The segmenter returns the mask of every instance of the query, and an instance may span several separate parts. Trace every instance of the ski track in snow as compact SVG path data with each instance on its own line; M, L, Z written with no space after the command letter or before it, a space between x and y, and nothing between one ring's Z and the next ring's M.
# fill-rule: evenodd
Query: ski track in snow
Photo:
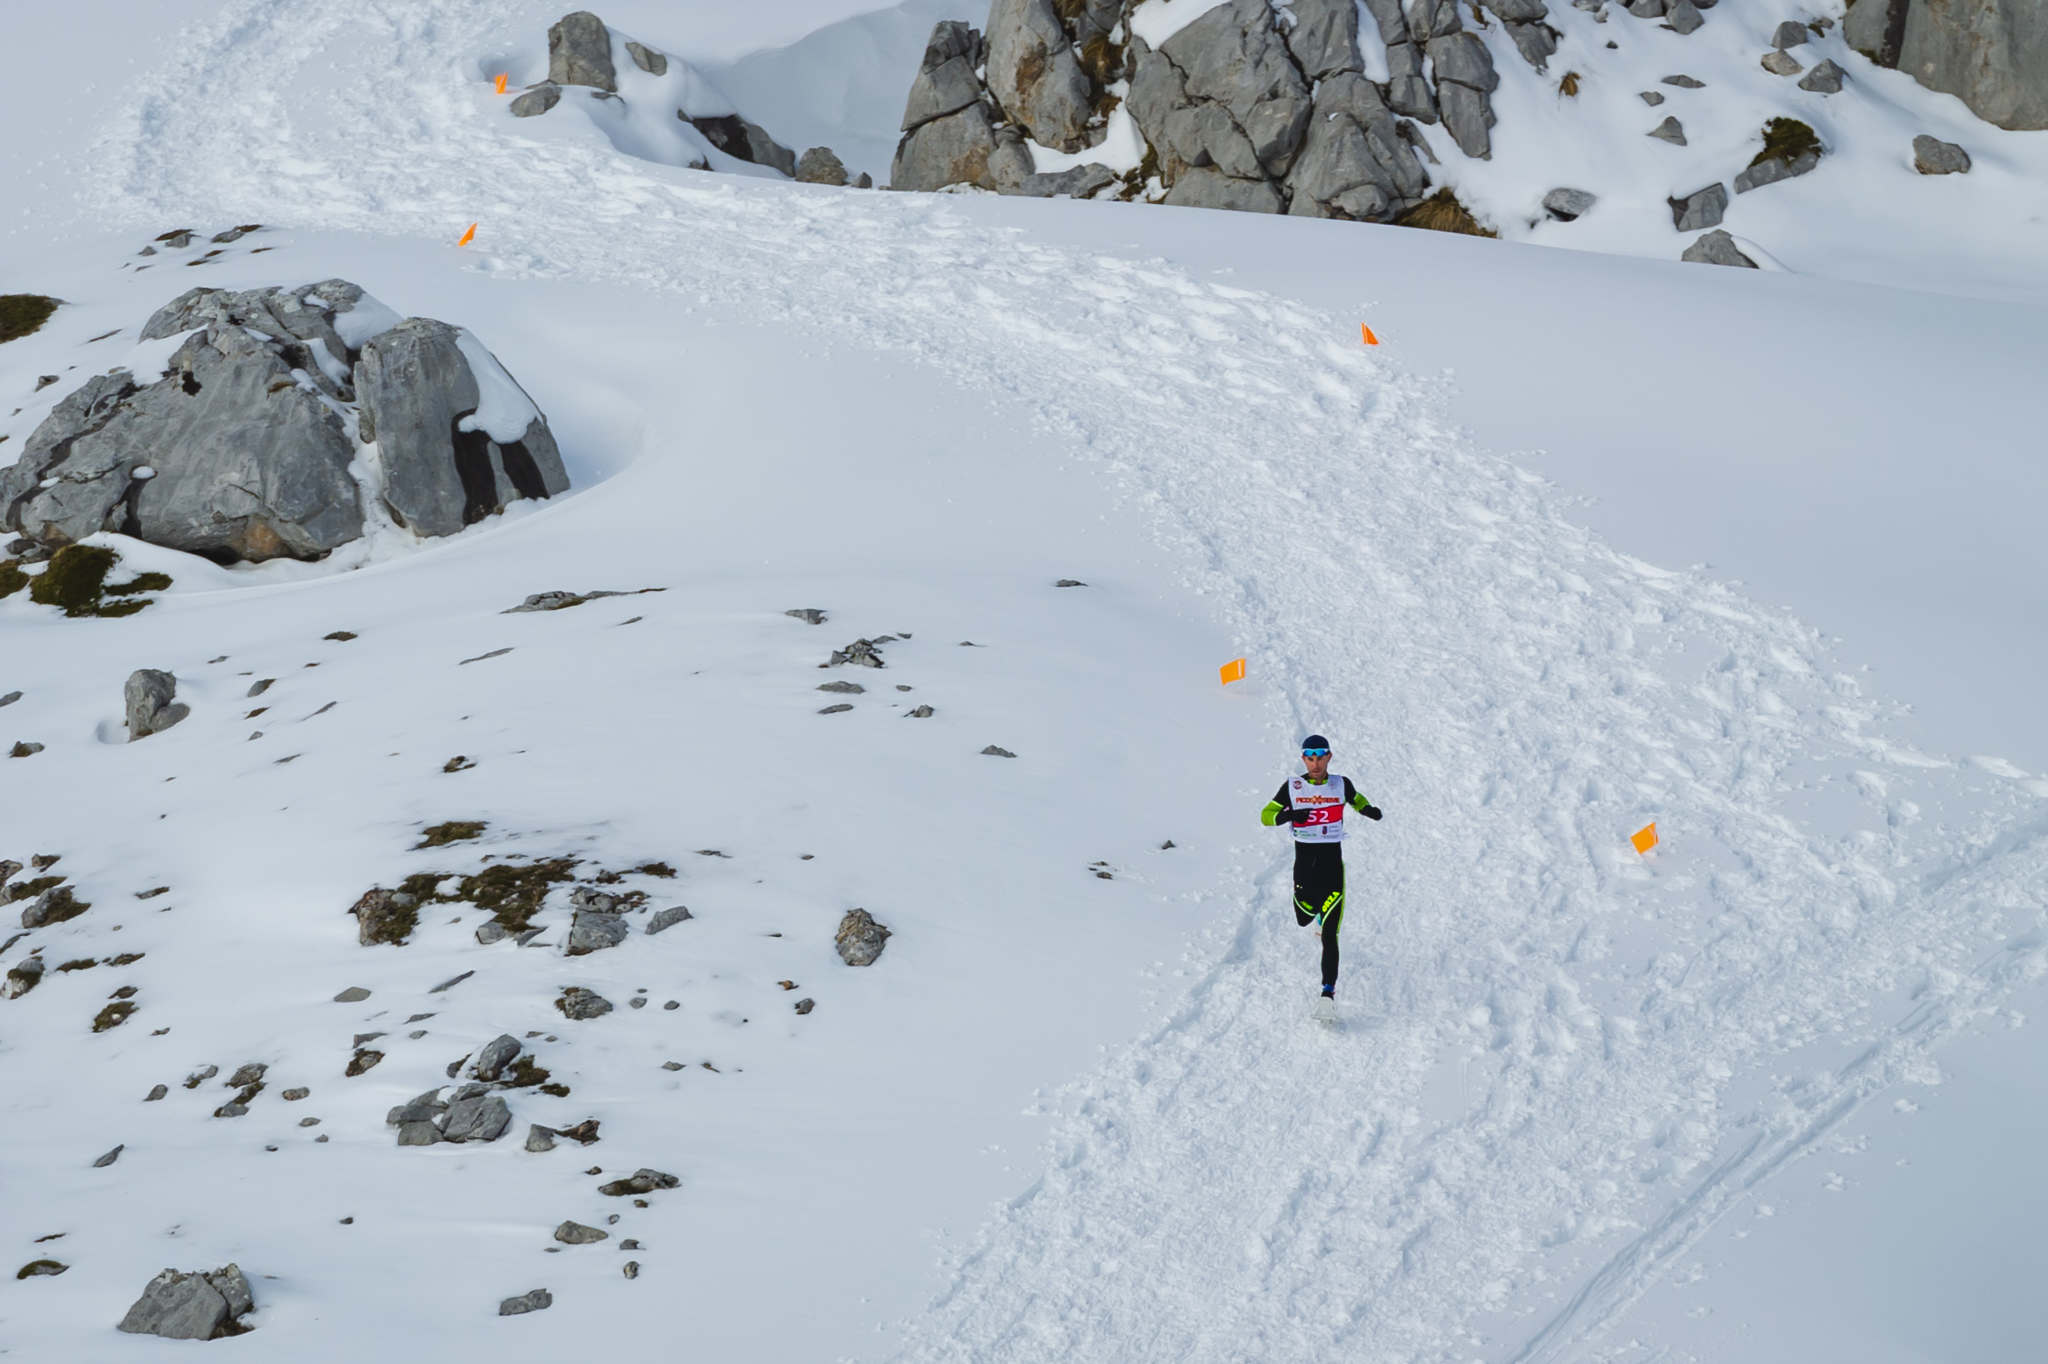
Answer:
M1838 670L1820 633L1704 577L1626 559L1571 523L1569 497L1465 443L1443 418L1447 394L1355 345L1348 322L1146 262L1054 250L970 223L946 198L791 191L633 164L594 144L531 140L483 96L476 60L532 36L481 0L368 0L345 11L300 0L244 0L154 78L102 152L109 213L445 238L482 219L479 266L510 275L629 283L653 296L906 354L1029 409L1055 448L1096 462L1124 505L1187 558L1189 582L1238 633L1256 677L1274 679L1270 723L1339 736L1340 763L1389 814L1353 835L1343 1029L1307 1031L1312 955L1286 914L1285 851L1261 844L1240 917L1199 948L1211 965L1172 1015L1064 1096L1043 1177L1002 1210L955 1267L952 1287L910 1331L910 1360L1586 1359L1613 1318L1735 1201L2048 963L2040 939L2014 930L2048 898L2048 821L2027 783L1887 742L1887 707ZM1796 801L1825 777L1856 792L1855 832L1829 833L1803 820ZM1476 1332L1475 1316L1541 1299L1510 1339ZM1625 835L1654 816L1667 846L1639 861ZM1803 1047L1831 1058L1779 1079L1771 1068ZM1737 1079L1767 1074L1769 1091L1736 1097Z

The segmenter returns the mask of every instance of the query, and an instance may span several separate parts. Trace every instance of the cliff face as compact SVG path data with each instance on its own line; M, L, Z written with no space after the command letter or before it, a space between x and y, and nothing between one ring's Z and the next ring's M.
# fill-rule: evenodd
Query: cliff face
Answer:
M1981 118L2005 129L2024 130L2048 129L2048 0L1855 0L1845 20L1845 34L1852 46L1876 64L1905 71L1930 90L1957 95Z

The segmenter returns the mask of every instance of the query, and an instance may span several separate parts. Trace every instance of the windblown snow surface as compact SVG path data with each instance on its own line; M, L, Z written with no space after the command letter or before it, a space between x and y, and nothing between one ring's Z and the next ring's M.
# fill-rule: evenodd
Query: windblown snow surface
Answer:
M1325 308L1160 256L1173 212L826 192L628 162L598 135L511 127L486 92L487 66L547 14L469 0L242 0L165 62L96 150L77 213L128 236L70 240L56 345L139 320L178 287L352 276L401 312L445 313L494 349L562 435L578 491L434 546L387 545L357 573L198 568L132 621L63 622L17 598L2 606L10 726L51 746L6 768L6 855L59 847L96 912L53 931L46 958L146 949L136 1019L97 1038L83 1029L109 972L63 976L0 1008L11 1137L2 1149L10 1246L77 1262L0 1298L0 1350L30 1359L171 1358L110 1326L156 1268L241 1262L261 1304L241 1355L299 1360L482 1348L522 1359L614 1346L762 1360L1562 1360L1657 1357L1639 1301L1700 1261L1710 1232L1815 1151L1853 1152L1867 1101L1939 1076L1944 1047L1968 1031L2013 1026L2048 968L2048 783L2008 761L1928 752L1837 639L1713 574L1623 552L1585 528L1582 500L1466 436L1458 391L1355 330L1377 280L1435 270L1434 304L1483 327L1491 290L1547 275L1542 251L1345 225L1233 219L1246 256L1316 254L1333 280ZM422 822L465 817L618 867L667 856L701 921L571 964L426 921L408 949L359 949L344 908L363 888L454 857L400 855ZM1253 818L1311 727L1388 816L1354 834L1342 1027L1310 1031L1311 953L1287 915L1286 852ZM394 1150L380 1116L491 1034L524 1028L577 1097L518 1123L604 1115L607 1139L588 1151ZM1804 281L1620 262L1597 309L1658 311L1739 287L1765 328L1806 314ZM264 1058L279 1085L308 1069L333 1143L316 1148L284 1107L223 1124L175 1084L190 1067ZM116 276L114 242L182 223L263 222L275 253ZM119 679L140 665L192 678L193 719L138 746L114 746ZM909 631L852 716L816 717L814 662L848 636ZM545 1253L548 1226L618 1210L649 1247L634 1283L607 1246ZM843 986L825 938L856 902L898 930L882 962ZM352 1081L339 1078L349 1027L398 1029L401 1007L444 1031ZM671 1168L686 1182L643 1213L590 1197L582 1165ZM555 616L497 616L528 590L665 587ZM278 717L245 725L220 656L277 684ZM547 1000L577 982L623 1005L612 1018L564 1026ZM2030 313L1977 305L2010 356L2041 347ZM113 902L168 880L176 909L105 928ZM1733 343L1707 362L1707 389L1753 390ZM795 1029L776 974L832 993ZM550 1311L500 1322L495 1300L547 1283ZM343 1023L330 995L358 981L378 992ZM1225 694L1210 668L1239 653L1251 680ZM1665 842L1639 858L1627 835L1654 818ZM68 383L9 421L17 443ZM622 1007L641 985L682 1009ZM12 393L36 364L0 353ZM886 712L934 695L929 722ZM779 613L832 607L822 630Z

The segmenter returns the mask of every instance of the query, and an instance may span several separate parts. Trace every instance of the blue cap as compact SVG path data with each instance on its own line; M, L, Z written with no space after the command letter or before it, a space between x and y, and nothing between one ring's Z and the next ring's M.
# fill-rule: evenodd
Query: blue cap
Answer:
M1302 748L1305 750L1315 748L1328 749L1332 746L1325 737L1319 734L1311 734L1302 741Z

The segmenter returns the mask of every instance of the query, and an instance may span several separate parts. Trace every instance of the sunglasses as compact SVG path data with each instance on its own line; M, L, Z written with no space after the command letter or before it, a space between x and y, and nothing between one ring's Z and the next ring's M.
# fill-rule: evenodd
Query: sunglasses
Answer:
M1326 748L1303 749L1302 757L1307 758L1325 758L1330 756L1331 749Z

